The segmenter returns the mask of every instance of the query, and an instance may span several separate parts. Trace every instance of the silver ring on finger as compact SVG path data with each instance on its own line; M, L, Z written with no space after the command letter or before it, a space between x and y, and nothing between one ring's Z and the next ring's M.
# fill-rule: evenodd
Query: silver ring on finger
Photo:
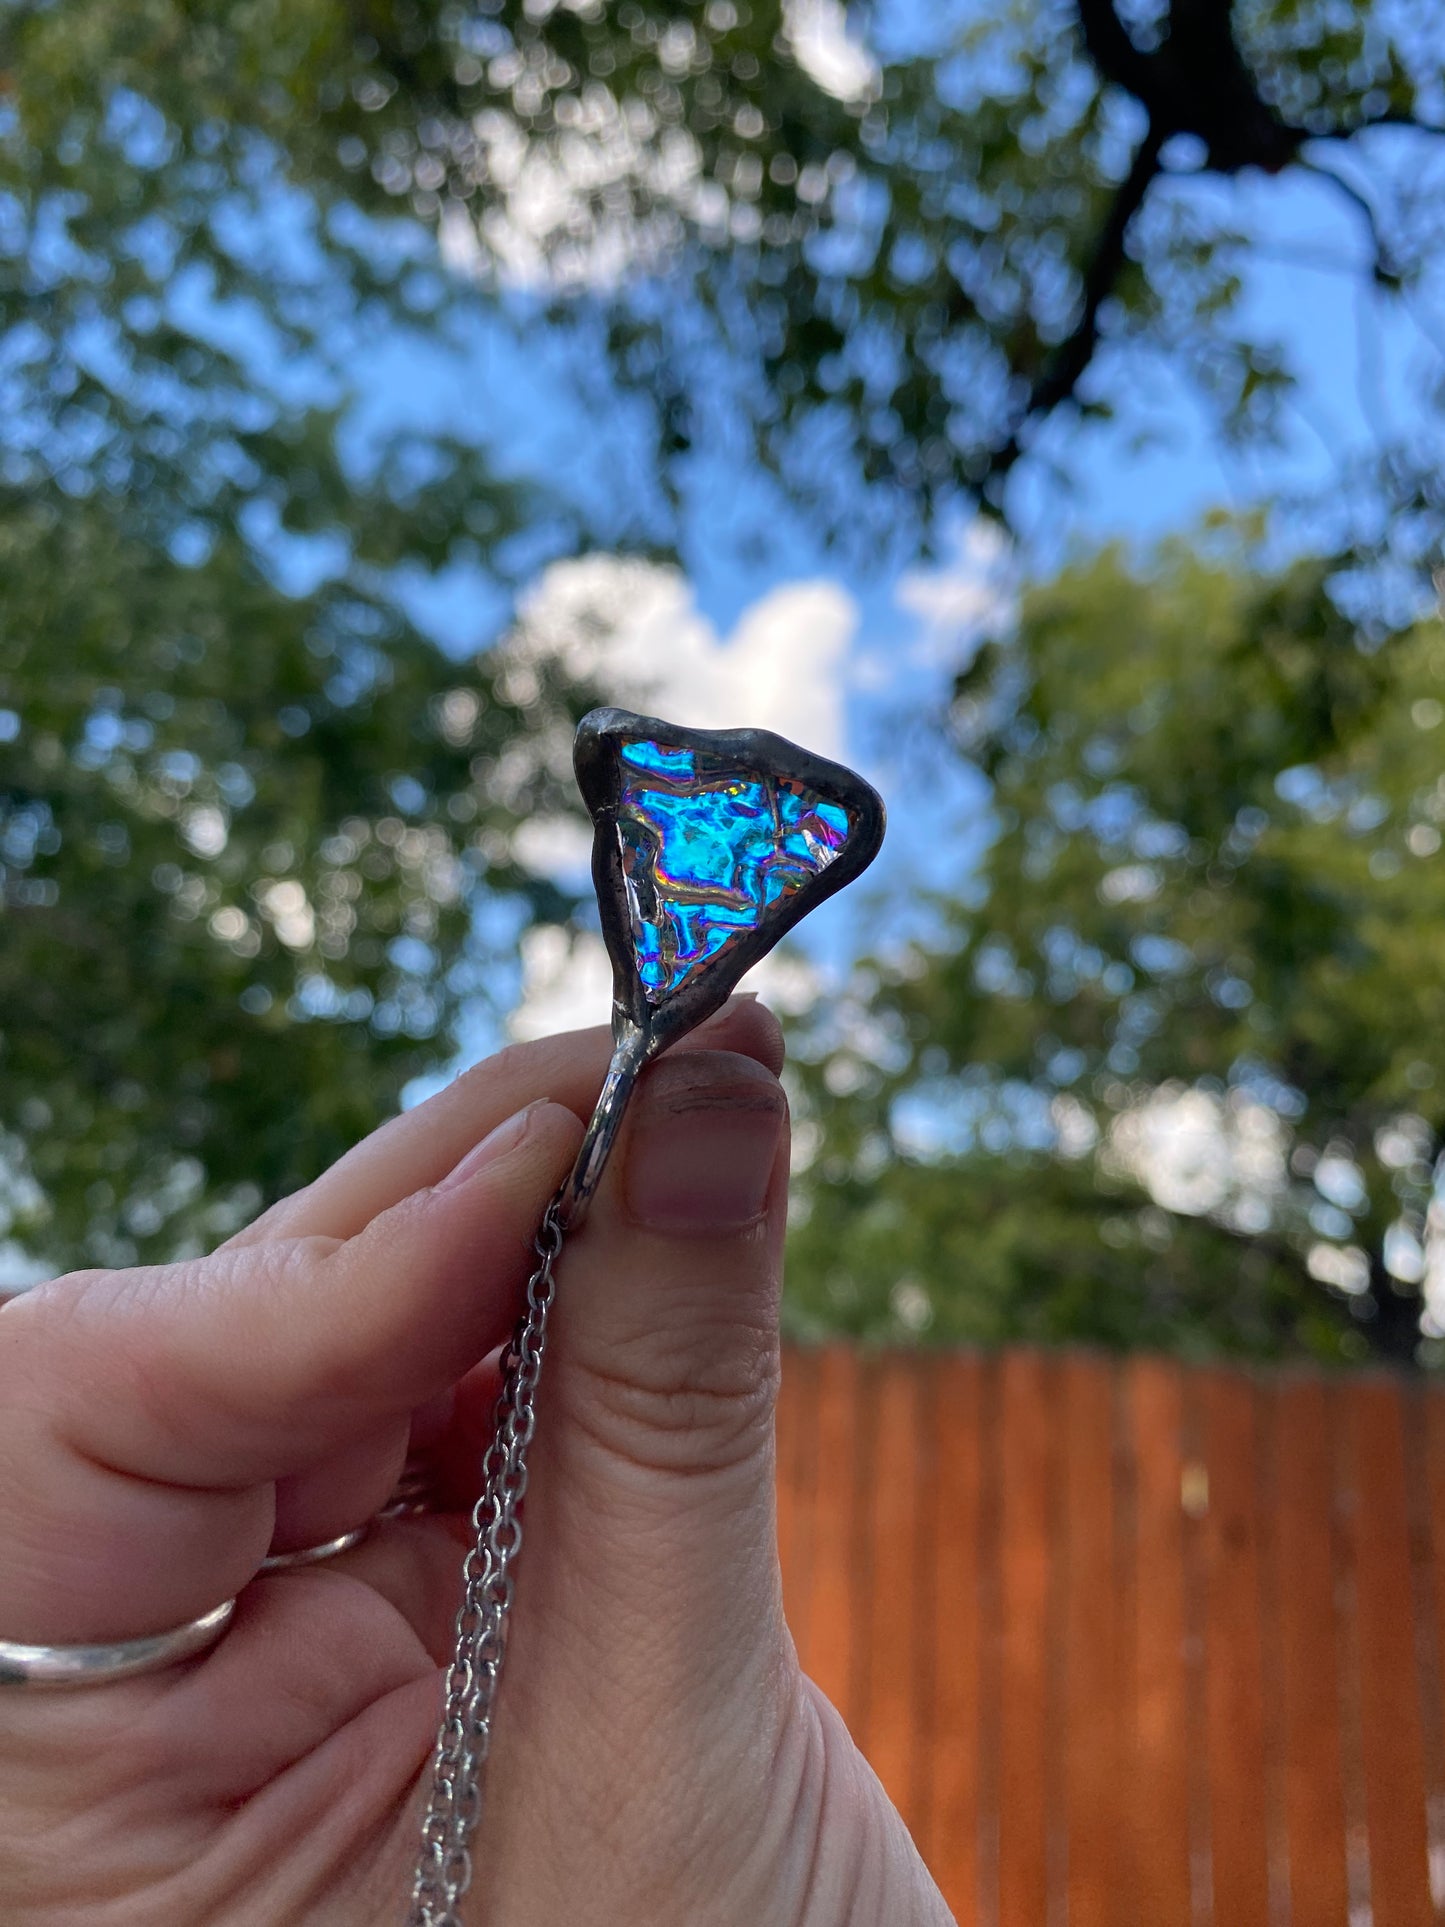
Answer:
M70 1646L56 1646L0 1640L0 1687L53 1689L109 1683L156 1671L206 1651L220 1636L231 1621L236 1601L231 1598L193 1621L161 1633L124 1641Z
M331 1559L361 1543L368 1536L371 1521L368 1521L325 1542L285 1552L268 1555L260 1564L258 1571L263 1573L309 1566Z

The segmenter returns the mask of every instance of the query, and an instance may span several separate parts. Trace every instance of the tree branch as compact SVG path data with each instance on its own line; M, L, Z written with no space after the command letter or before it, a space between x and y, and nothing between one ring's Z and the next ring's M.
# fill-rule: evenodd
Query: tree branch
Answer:
M1231 0L1171 0L1165 33L1156 49L1143 53L1129 37L1112 0L1076 0L1084 45L1102 77L1135 96L1164 140L1174 133L1189 133L1204 141L1212 170L1231 174L1248 165L1275 173L1291 162L1303 136L1264 100L1234 38Z
M1250 166L1272 174L1297 163L1332 181L1365 215L1374 251L1373 278L1382 285L1400 286L1402 276L1368 199L1334 168L1302 157L1302 146L1329 139L1348 139L1358 128L1320 137L1287 122L1262 95L1234 37L1232 0L1171 0L1160 44L1147 50L1134 43L1113 0L1076 0L1077 21L1085 50L1103 81L1129 92L1147 116L1147 130L1125 181L1120 185L1083 271L1079 316L1069 335L1050 352L1005 440L989 457L974 484L995 503L1003 482L1022 453L1027 425L1072 398L1099 345L1099 315L1125 264L1127 231L1158 172L1161 149L1174 134L1188 134L1203 142L1210 171L1231 176ZM1364 125L1411 125L1440 134L1445 129L1413 120L1391 108Z
M1123 266L1128 228L1160 170L1159 159L1165 135L1151 123L1134 157L1129 174L1119 186L1084 272L1081 311L1073 330L1054 349L1032 387L1014 431L990 461L988 479L995 482L1007 474L1023 451L1019 437L1025 424L1071 398L1098 345L1100 310L1114 287Z
M1109 0L1078 0L1078 19L1086 51L1102 77L1120 86L1141 100L1145 98L1151 81L1151 69L1156 56L1142 52L1134 43Z
M1395 288L1401 285L1403 277L1395 264L1388 243L1380 232L1377 210L1367 196L1343 175L1322 161L1301 155L1297 156L1296 165L1330 183L1358 209L1363 217L1372 251L1372 276L1378 284Z

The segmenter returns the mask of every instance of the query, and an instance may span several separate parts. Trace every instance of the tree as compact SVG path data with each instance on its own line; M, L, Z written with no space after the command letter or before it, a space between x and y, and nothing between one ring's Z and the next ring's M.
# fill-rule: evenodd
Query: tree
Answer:
M339 454L347 333L381 312L417 315L442 298L426 256L362 230L337 238L312 204L284 200L308 121L285 87L324 86L326 12L152 7L8 9L9 99L0 99L0 338L6 406L0 449L0 1142L5 1224L44 1263L123 1262L206 1244L267 1200L305 1181L393 1108L407 1079L453 1054L458 1013L488 992L487 943L510 945L518 918L567 907L511 859L508 833L566 777L564 692L509 684L499 665L452 664L406 617L397 578L459 559L493 562L512 536L562 512L535 489L492 476L484 453L461 438L397 437L366 466ZM512 918L486 938L484 904Z
M308 596L285 597L263 576L233 530L219 533L204 563L180 570L117 527L109 510L44 492L0 519L0 688L15 707L0 708L0 873L4 903L0 969L0 1149L14 1230L49 1263L124 1262L214 1242L266 1201L308 1180L390 1111L407 1080L454 1053L458 1012L486 997L519 918L487 939L476 925L479 897L557 915L557 899L511 863L507 831L556 789L561 772L536 754L536 718L469 666L452 666L381 598L344 579Z
M921 50L901 45L886 9L858 6L852 43L836 0L722 0L685 8L649 0L542 7L491 0L472 9L373 8L353 49L368 65L337 153L442 231L478 274L552 290L555 316L605 316L613 377L654 404L658 466L685 491L689 453L714 435L743 442L834 525L874 512L924 530L940 507L977 501L1007 509L1006 477L1057 410L1107 413L1129 393L1130 358L1162 349L1187 373L1228 437L1276 434L1292 375L1282 344L1251 333L1240 299L1249 241L1211 190L1247 172L1311 171L1333 183L1343 223L1364 225L1374 283L1400 295L1418 286L1439 250L1444 118L1439 37L1371 0L1177 0L1151 7L1096 0L965 8ZM1374 483L1441 526L1438 467L1426 435L1388 452Z
M1445 1138L1445 795L1440 746L1445 714L1445 627L1436 615L1382 644L1341 616L1322 562L1261 573L1241 532L1222 527L1197 549L1173 543L1144 571L1111 551L1024 595L1016 637L988 644L958 679L950 729L992 784L992 837L975 893L941 907L948 939L876 968L868 993L869 1037L825 1039L808 1081L824 1141L806 1184L811 1213L795 1234L796 1315L871 1331L930 1328L935 1335L1069 1337L1282 1355L1415 1357L1423 1330L1437 1341L1445 1225L1432 1198Z
M711 0L707 6L431 0L305 0L301 6L27 4L10 9L18 115L53 193L65 195L92 102L125 102L111 150L151 158L148 184L122 172L99 200L85 184L88 235L185 173L190 221L181 253L218 254L204 221L218 167L232 189L302 189L312 207L408 217L438 230L447 259L488 286L550 297L553 322L606 333L608 375L653 405L658 471L681 493L699 439L745 436L788 485L834 519L860 512L839 474L872 484L868 503L925 528L937 507L980 497L999 505L1008 473L1057 409L1109 412L1127 392L1131 356L1163 349L1187 371L1229 436L1271 435L1291 376L1281 344L1252 334L1239 298L1249 242L1214 189L1246 173L1311 172L1332 182L1344 224L1363 227L1377 286L1407 295L1439 255L1445 100L1439 39L1408 13L1363 0L1038 1L965 9L923 46L905 44L886 10L858 7L849 41L838 0ZM1426 435L1390 452L1379 485L1439 517L1438 467ZM321 220L316 233L338 255L345 228Z

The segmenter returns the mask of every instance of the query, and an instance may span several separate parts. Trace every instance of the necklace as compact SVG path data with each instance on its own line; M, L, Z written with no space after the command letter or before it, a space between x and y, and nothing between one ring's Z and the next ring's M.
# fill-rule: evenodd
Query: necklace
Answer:
M764 731L698 732L611 707L591 712L578 726L573 759L579 787L594 824L593 874L605 942L613 965L613 1058L572 1172L542 1214L524 1310L502 1360L502 1385L472 1521L475 1537L463 1568L463 1588L407 1927L462 1927L457 1909L472 1880L472 1841L481 1816L484 1777L506 1647L539 1382L564 1241L579 1227L605 1170L636 1082L645 1065L720 1007L740 979L800 918L859 875L876 856L884 831L884 806L875 791L852 772Z

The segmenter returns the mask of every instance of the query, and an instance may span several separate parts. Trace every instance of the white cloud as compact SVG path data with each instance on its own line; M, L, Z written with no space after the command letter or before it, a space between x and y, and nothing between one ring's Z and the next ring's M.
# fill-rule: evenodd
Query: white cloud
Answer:
M977 517L960 531L938 568L905 572L894 591L897 606L918 618L922 632L909 655L918 666L956 667L968 644L977 643L986 629L1006 626L1014 606L1007 541L995 523Z
M1311 1245L1306 1255L1306 1268L1316 1280L1356 1297L1368 1290L1370 1282L1370 1265L1366 1253L1358 1246L1341 1246L1321 1240Z
M742 987L755 992L779 1016L804 1017L825 993L826 979L821 967L795 948L767 953L742 979Z
M1071 1093L1061 1091L1050 1103L1050 1119L1056 1134L1056 1150L1061 1157L1071 1160L1082 1158L1094 1150L1098 1142L1099 1132L1096 1119L1087 1106Z
M533 676L532 665L554 661L570 676L589 681L608 699L692 728L768 728L837 759L845 755L843 695L850 648L860 617L856 602L840 585L823 579L780 585L747 608L726 638L696 609L687 580L676 569L600 554L551 565L522 600L517 625L505 645L515 672ZM522 940L522 996L509 1024L513 1035L526 1039L605 1020L611 1008L611 971L600 938L548 926L531 929ZM539 818L520 826L512 844L517 858L534 871L574 885L585 875L591 833L571 819ZM817 998L818 972L801 954L767 956L745 981L781 1011L802 1012Z
M590 872L592 833L586 822L577 817L539 816L524 820L513 833L511 840L512 853L516 860L535 875L550 878L567 887L583 887Z
M1350 1157L1327 1153L1319 1158L1313 1173L1314 1185L1323 1197L1338 1208L1351 1212L1359 1211L1366 1204L1367 1192L1363 1171Z
M1403 1220L1397 1220L1387 1228L1384 1236L1382 1254L1386 1270L1394 1277L1407 1284L1416 1285L1424 1281L1427 1275L1427 1261L1425 1249L1413 1228Z
M1434 1336L1445 1335L1445 1194L1445 1181L1437 1175L1435 1192L1427 1212L1424 1245L1425 1267L1421 1282L1427 1317Z
M859 691L869 695L890 691L896 679L896 663L888 650L870 650L855 654L852 670L852 685Z
M16 1241L0 1239L0 1306L8 1296L14 1296L55 1275L53 1266L48 1266L34 1258Z
M652 710L681 725L716 729L742 726L772 729L836 759L844 754L843 690L848 654L860 618L856 601L839 583L824 579L781 584L751 605L725 639L697 609L681 572L649 563L599 554L551 565L522 602L519 622L508 646L521 658L557 660L571 675L596 682L612 700Z
M608 1021L611 1007L612 970L601 938L590 933L575 935L555 925L540 925L527 930L521 941L522 998L508 1020L510 1034L522 1041Z
M455 141L488 191L474 203L481 209L479 235L469 211L450 201L438 227L443 258L454 271L479 276L494 274L511 286L612 288L629 273L655 263L679 243L688 226L725 235L731 210L727 192L703 173L701 151L689 129L660 125L650 107L640 97L621 101L597 81L566 103L567 123L554 134L535 136L514 114L502 108L485 109Z
M1098 888L1099 897L1106 903L1147 902L1157 896L1162 888L1162 878L1157 868L1152 865L1133 863L1116 867L1103 875Z

